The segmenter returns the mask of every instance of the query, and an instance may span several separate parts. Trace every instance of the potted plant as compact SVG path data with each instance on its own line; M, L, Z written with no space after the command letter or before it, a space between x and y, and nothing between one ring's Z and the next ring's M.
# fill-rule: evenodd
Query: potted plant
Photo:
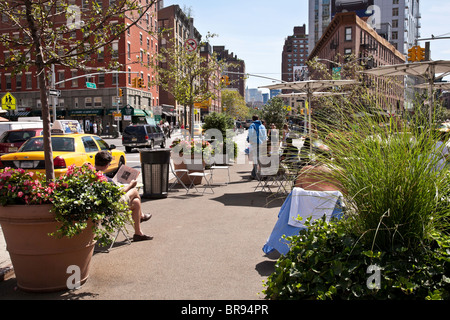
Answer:
M186 169L186 162L189 163L195 162L201 160L206 165L210 164L214 151L210 143L204 140L184 139L177 138L173 140L172 145L170 146L172 153L172 157L175 169ZM181 173L177 171L177 174L185 184L187 183L191 183L188 176ZM194 177L194 184L201 184L202 178L200 177Z
M131 213L126 203L121 201L123 193L119 187L107 181L105 177L90 164L86 164L80 167L70 166L66 174L53 181L48 181L43 174L30 172L20 169L4 168L0 172L0 221L17 280L18 287L26 291L43 292L70 289L69 282L70 270L77 270L78 285L84 284L89 274L89 267L95 244L106 245L112 240L111 233L124 225L127 221L131 221Z

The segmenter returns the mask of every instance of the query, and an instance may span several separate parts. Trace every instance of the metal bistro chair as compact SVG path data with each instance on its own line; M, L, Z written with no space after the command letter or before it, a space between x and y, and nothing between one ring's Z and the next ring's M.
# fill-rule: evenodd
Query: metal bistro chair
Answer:
M260 169L258 173L258 183L254 190L256 192L259 187L263 193L266 189L271 193L271 186L277 187L278 189L277 193L279 193L280 189L284 188L283 183L284 175L281 170L279 166L274 166L270 163L266 164L261 163L258 159Z
M214 175L215 174L213 174L215 170L227 170L228 174L228 180L223 184L228 185L231 181L230 170L230 166L225 163L223 164L215 162L210 166L211 178L211 182L212 182Z
M205 171L205 164L203 163L186 163L187 170L189 171L188 175L191 181L191 183L187 190L186 194L188 194L189 190L193 187L195 188L198 193L197 185L196 187L195 183L195 179L196 177L200 177L205 179L206 183L203 187L204 187L203 194L202 192L203 195L206 189L206 188L210 188L213 194L215 192L214 191L211 184L211 173Z
M169 189L169 191L178 183L179 183L183 186L184 190L185 188L188 192L188 188L182 180L183 177L189 173L189 170L185 169L174 169L172 164L170 161L170 167L171 171L175 178L175 179L171 184L168 189ZM177 173L182 173L179 177Z

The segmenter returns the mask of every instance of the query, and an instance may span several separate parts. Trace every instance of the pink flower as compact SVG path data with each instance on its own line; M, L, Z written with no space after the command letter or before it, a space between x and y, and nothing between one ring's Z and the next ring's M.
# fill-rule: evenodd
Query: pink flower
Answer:
M23 197L23 192L21 191L18 192L18 197L21 197L19 198Z

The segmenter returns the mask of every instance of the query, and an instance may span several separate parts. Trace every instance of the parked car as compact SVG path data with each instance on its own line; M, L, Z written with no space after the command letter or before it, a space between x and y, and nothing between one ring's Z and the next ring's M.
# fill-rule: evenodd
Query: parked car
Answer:
M6 154L8 153L17 152L21 145L29 139L33 137L42 135L43 133L42 128L30 128L26 129L9 130L3 133L0 137L0 155Z
M113 158L111 164L105 172L108 176L113 176L117 171L121 165L126 163L125 153L120 150L115 150L116 146L107 144L103 139L98 136L90 134L73 133L52 135L51 139L54 161L54 168L55 176L58 177L66 173L69 166L74 164L80 166L87 162L95 166L95 156L98 151L103 150L110 150ZM43 136L36 136L28 140L19 148L18 152L6 154L0 157L0 168L8 167L15 168L21 168L28 171L45 173L45 161Z
M0 134L10 130L24 129L29 128L43 128L43 122L41 121L10 121L6 122L1 122L0 125Z
M131 125L126 127L123 133L122 138L122 145L124 146L127 153L131 152L133 148L154 148L154 146L159 145L163 148L165 148L166 140L165 136L163 132L159 126L155 125L147 124L144 125L140 124L135 125Z
M204 132L203 125L203 123L197 123L195 124L194 125L194 136L202 136Z

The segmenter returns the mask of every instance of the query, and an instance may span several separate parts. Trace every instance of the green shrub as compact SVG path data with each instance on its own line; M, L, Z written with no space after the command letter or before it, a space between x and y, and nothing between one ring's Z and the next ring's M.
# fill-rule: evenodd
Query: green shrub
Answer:
M266 299L288 300L293 299L335 300L412 299L450 299L450 237L437 233L432 246L419 252L403 247L396 247L389 251L372 251L367 249L355 234L349 233L348 222L344 220L330 223L321 218L313 222L306 221L307 230L302 230L298 236L288 237L291 244L291 249L287 254L280 257L275 267L275 272L269 276L265 284L266 288L263 292ZM373 288L377 283L372 281L373 271L367 270L371 266L378 266L380 276L379 287Z

